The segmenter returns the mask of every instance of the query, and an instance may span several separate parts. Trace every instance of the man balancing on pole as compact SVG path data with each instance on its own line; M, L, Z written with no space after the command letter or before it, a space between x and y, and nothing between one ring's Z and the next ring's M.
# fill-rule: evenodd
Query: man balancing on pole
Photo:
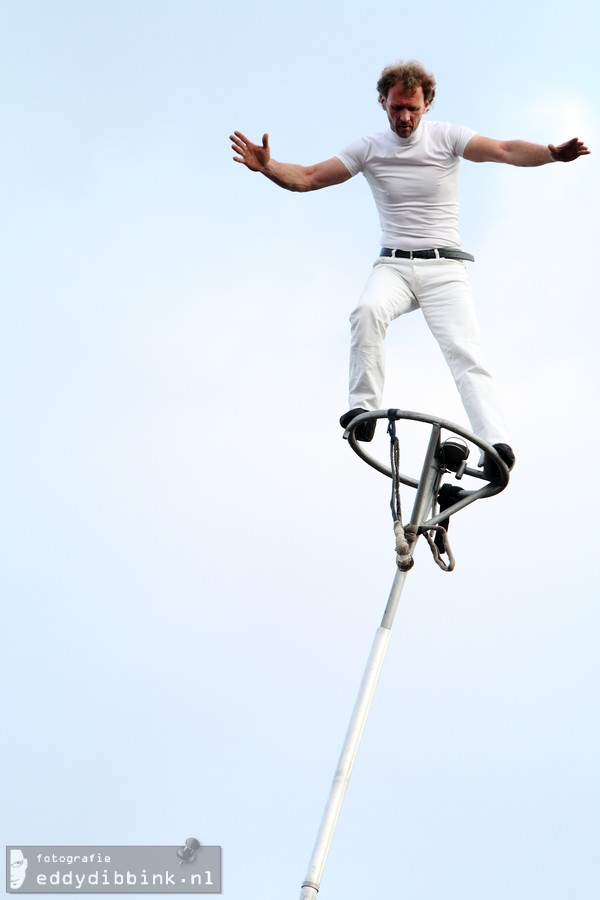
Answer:
M379 103L387 115L389 129L356 140L331 159L309 166L280 163L271 158L267 133L259 146L237 131L231 137L234 161L262 174L281 187L293 191L311 191L339 184L362 172L372 190L382 226L382 248L358 304L351 316L349 410L339 420L344 429L360 413L380 408L384 382L384 339L390 321L419 307L438 342L454 378L474 433L492 445L510 470L515 462L493 380L482 356L480 336L464 261L474 257L462 251L458 227L458 174L460 157L475 162L499 162L528 168L558 161L569 162L590 152L577 137L558 146L545 146L519 140L507 141L483 137L467 127L423 119L435 97L435 78L418 63L411 61L385 67L378 82ZM358 440L371 441L377 420L362 422L355 433ZM495 463L486 454L483 473L490 479L500 474Z

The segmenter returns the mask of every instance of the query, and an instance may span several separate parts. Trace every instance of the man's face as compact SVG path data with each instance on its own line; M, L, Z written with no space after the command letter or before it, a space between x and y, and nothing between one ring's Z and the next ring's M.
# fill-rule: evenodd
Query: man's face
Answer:
M380 96L379 101L386 112L390 126L397 135L402 138L407 138L411 136L419 125L422 117L429 107L431 101L425 101L422 88L420 84L413 92L407 92L400 84L391 87L386 98Z

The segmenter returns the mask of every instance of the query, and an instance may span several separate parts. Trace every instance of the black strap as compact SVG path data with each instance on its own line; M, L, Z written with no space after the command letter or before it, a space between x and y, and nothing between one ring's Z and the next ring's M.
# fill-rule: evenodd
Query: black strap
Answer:
M409 259L429 259L444 258L468 260L474 262L475 260L474 256L463 251L447 248L407 251L399 249L381 248L380 257L391 257Z

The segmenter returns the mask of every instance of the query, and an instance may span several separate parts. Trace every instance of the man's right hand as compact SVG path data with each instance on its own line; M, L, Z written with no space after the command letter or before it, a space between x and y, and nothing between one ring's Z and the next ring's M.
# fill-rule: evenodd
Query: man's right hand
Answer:
M238 131L229 137L232 142L232 148L238 155L233 157L234 161L246 165L250 170L258 172L263 172L270 161L271 156L270 152L268 134L264 134L262 140L262 146L251 142L245 135Z
M233 157L234 161L243 164L252 171L259 172L280 187L292 191L302 192L316 190L343 182L351 178L351 173L337 156L311 166L282 163L272 159L269 146L268 134L263 134L262 145L254 144L242 132L236 131L230 137L232 148L237 155Z

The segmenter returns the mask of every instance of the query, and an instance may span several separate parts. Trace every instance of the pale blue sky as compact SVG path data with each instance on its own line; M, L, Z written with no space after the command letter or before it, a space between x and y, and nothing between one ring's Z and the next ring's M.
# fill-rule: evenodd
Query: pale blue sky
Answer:
M342 440L337 418L346 408L348 317L378 250L379 229L370 194L362 179L310 196L291 195L231 162L228 135L236 128L257 139L268 130L276 158L309 164L328 157L362 134L385 127L374 86L384 64L414 56L437 74L438 96L431 117L463 123L493 137L559 142L577 134L597 153L575 163L528 170L462 165L462 244L478 258L471 271L484 337L512 428L518 462L508 491L457 516L451 534L458 569L444 576L419 546L319 895L325 900L371 897L423 900L598 900L599 807L597 489L598 297L593 271L598 236L598 11L587 2L485 6L472 2L386 10L324 0L288 7L270 0L251 4L154 0L0 2L2 326L2 593L7 624L3 844L172 844L191 836L223 846L223 896L282 900L299 892L360 677L394 576L388 481L362 464ZM419 315L390 330L386 405L426 411L466 424L451 379Z

